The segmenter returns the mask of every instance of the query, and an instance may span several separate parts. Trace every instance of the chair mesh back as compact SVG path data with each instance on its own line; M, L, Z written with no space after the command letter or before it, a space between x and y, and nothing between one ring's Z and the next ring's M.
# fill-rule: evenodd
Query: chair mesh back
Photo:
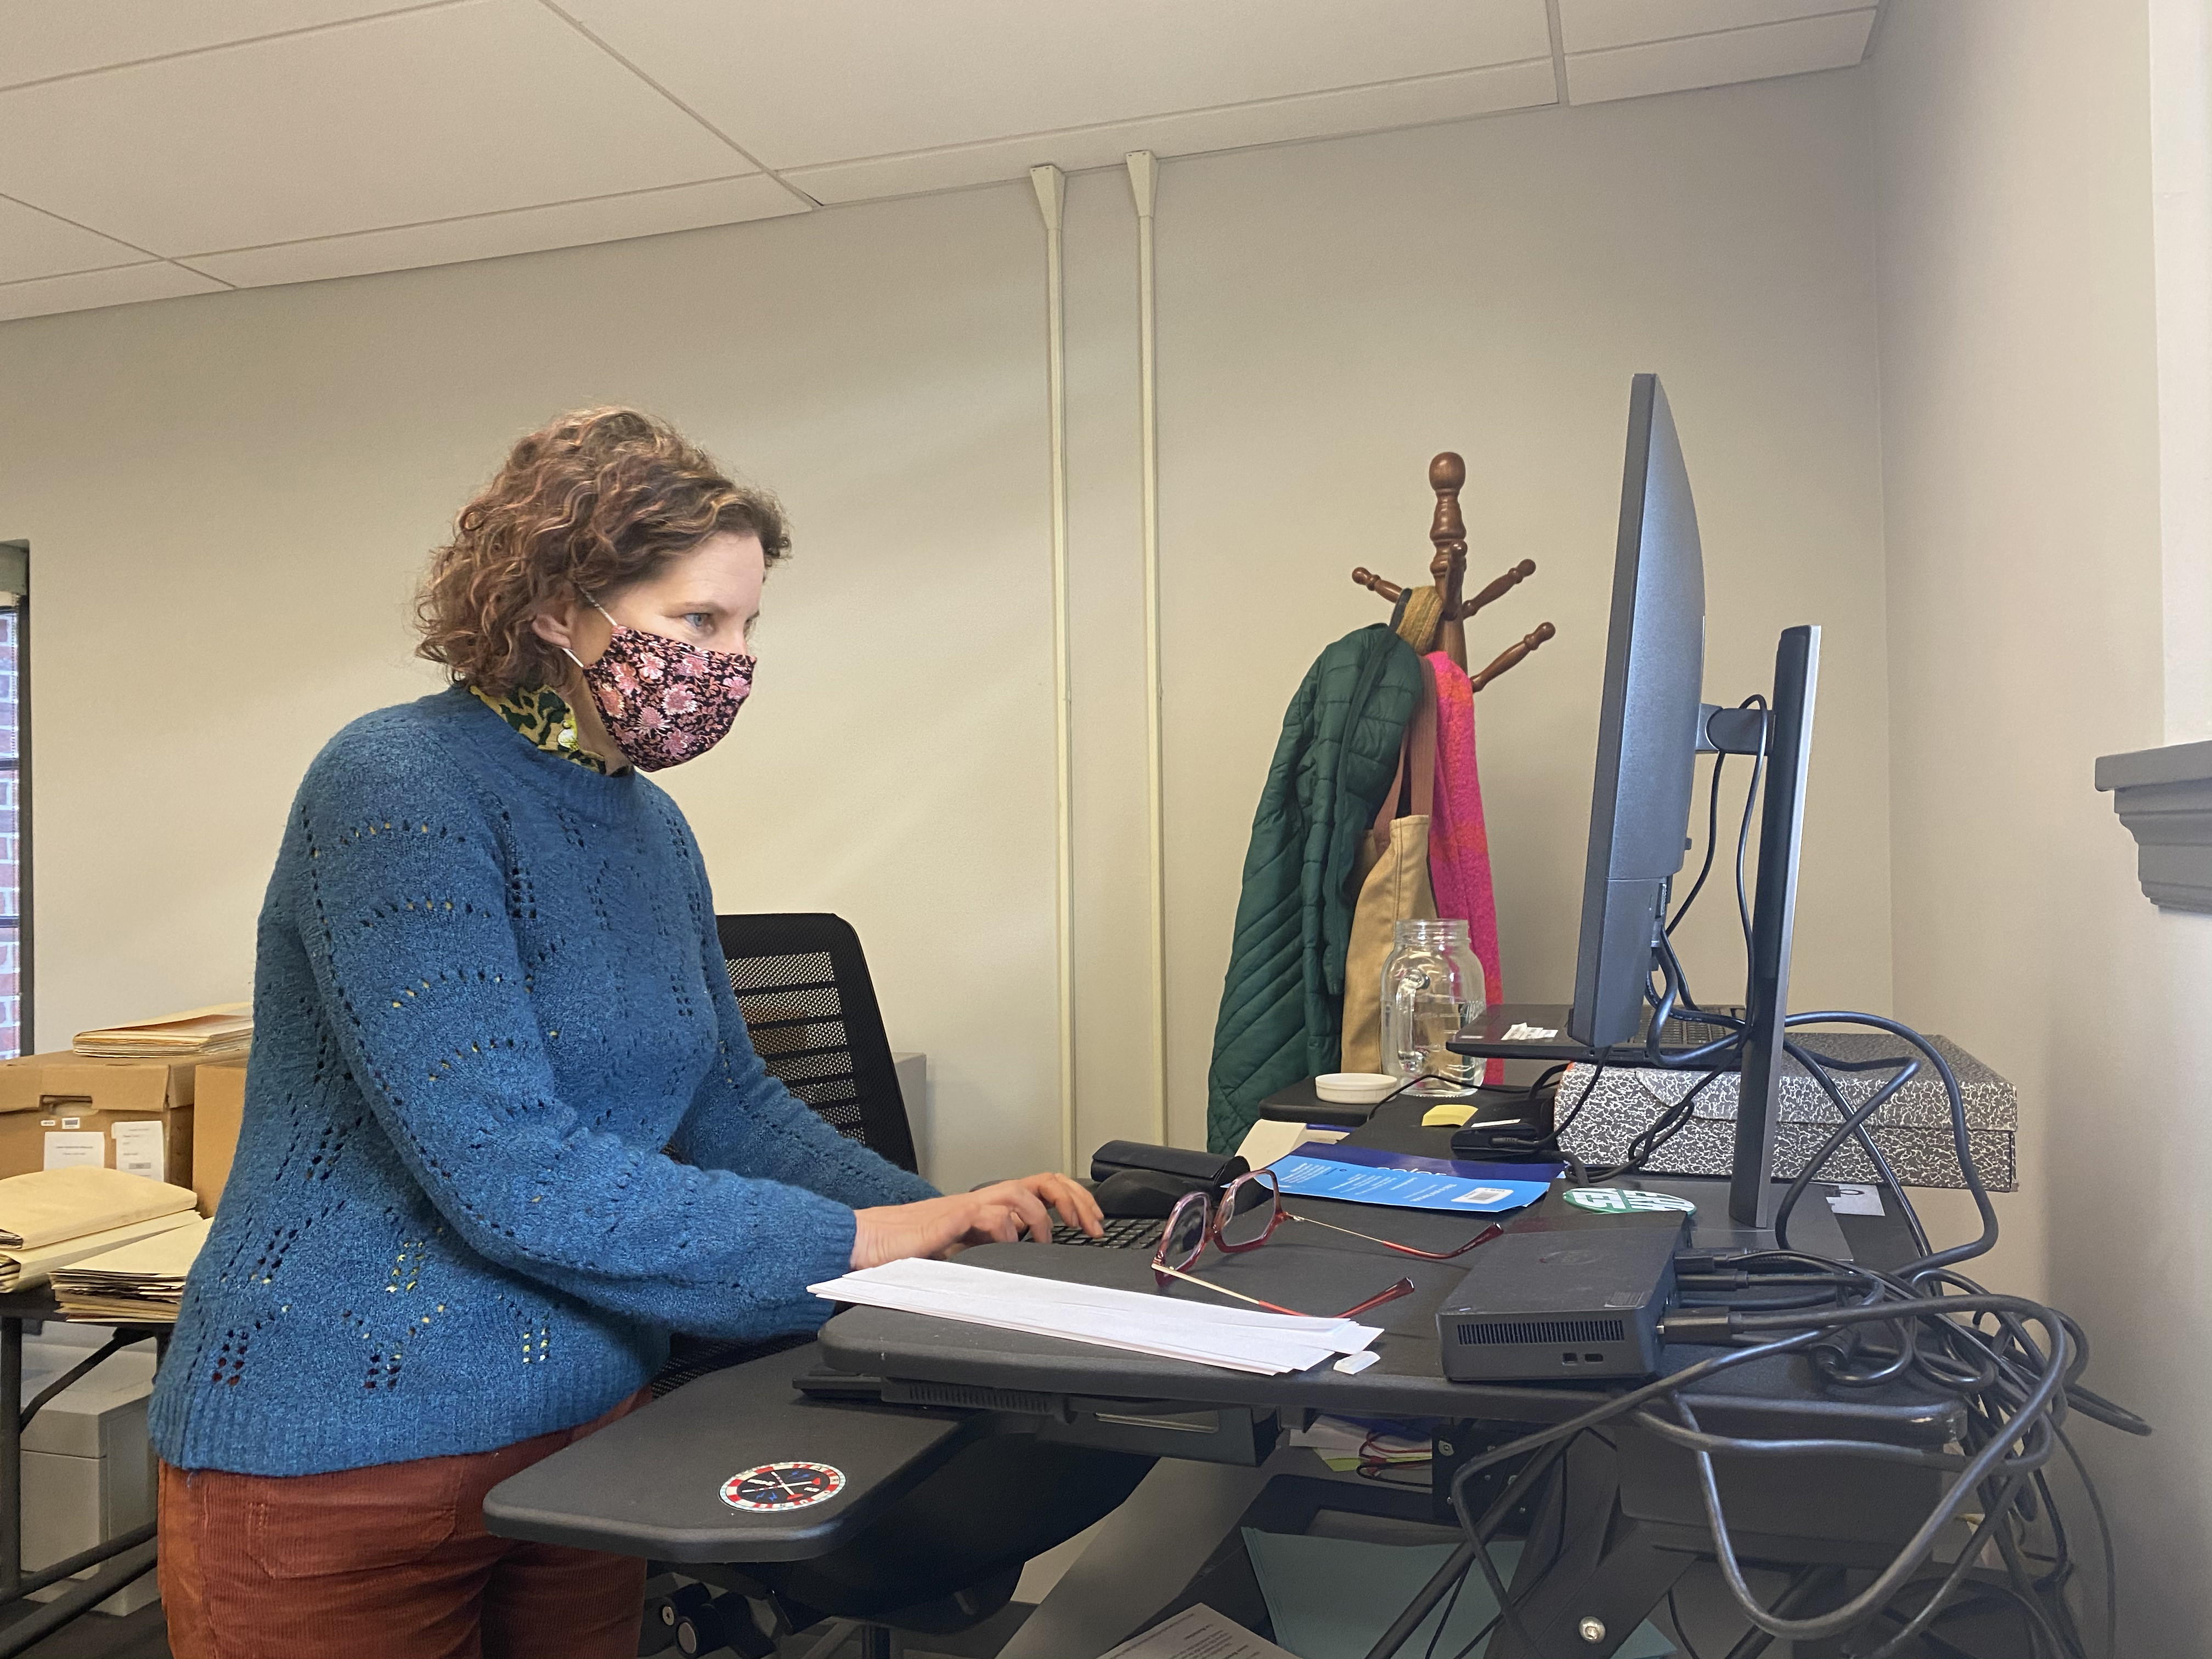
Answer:
M723 915L716 920L731 985L764 1067L836 1129L907 1170L916 1166L907 1114L857 933L834 914Z

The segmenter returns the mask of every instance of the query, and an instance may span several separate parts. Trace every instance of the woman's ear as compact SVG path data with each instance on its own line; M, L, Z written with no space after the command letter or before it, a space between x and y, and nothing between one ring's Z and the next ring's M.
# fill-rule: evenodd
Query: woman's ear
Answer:
M580 606L574 600L548 603L532 616L531 626L538 637L562 650L574 652L576 647L575 624Z

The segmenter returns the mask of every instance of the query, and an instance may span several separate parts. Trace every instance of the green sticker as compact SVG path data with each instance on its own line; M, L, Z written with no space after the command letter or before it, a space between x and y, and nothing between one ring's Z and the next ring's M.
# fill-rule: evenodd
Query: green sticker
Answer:
M1668 1212L1694 1212L1697 1207L1694 1201L1668 1193L1608 1188L1571 1188L1562 1195L1567 1203L1590 1211L1607 1213Z

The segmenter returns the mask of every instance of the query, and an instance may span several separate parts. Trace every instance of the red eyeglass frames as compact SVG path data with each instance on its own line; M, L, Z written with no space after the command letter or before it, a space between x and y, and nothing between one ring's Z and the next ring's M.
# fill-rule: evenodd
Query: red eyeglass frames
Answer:
M1237 1177L1226 1187L1217 1202L1203 1192L1189 1193L1177 1202L1164 1224L1152 1264L1157 1284L1164 1291L1176 1279L1195 1285L1270 1311L1302 1317L1300 1312L1215 1285L1188 1272L1210 1240L1224 1254L1237 1254L1260 1249L1285 1221L1313 1225L1378 1244L1396 1253L1430 1261L1446 1261L1464 1255L1502 1233L1502 1224L1492 1223L1464 1244L1446 1252L1428 1251L1293 1212L1284 1207L1279 1181L1272 1170L1264 1169ZM1404 1278L1333 1317L1348 1318L1414 1292L1412 1280Z

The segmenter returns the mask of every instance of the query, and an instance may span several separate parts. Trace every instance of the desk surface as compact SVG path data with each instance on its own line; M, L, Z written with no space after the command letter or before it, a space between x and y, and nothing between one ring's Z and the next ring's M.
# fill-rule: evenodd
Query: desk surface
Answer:
M907 1380L1132 1399L1316 1409L1340 1414L1548 1423L1575 1417L1626 1385L1602 1383L1453 1383L1441 1376L1435 1310L1481 1261L1480 1249L1457 1263L1425 1263L1339 1235L1287 1225L1260 1250L1229 1258L1209 1253L1198 1271L1220 1285L1310 1313L1330 1315L1367 1297L1401 1275L1413 1280L1417 1292L1362 1317L1383 1325L1378 1363L1356 1376L1328 1369L1267 1377L1048 1338L864 1307L840 1312L820 1333L822 1358L840 1370ZM1759 1359L1692 1387L1701 1421L1717 1432L1878 1437L1902 1443L1941 1444L1963 1426L1955 1399L1911 1385L1848 1390L1826 1387L1801 1355ZM979 1267L1154 1293L1148 1252L1026 1243L981 1247L961 1258ZM1300 1200L1299 1209L1424 1249L1451 1248L1471 1236L1466 1218ZM1391 1106L1350 1140L1437 1153L1449 1140L1444 1132L1419 1129L1418 1109ZM1672 1346L1663 1352L1667 1370L1680 1370L1716 1350ZM1887 1240L1877 1236L1854 1242L1873 1261ZM1711 1182L1716 1203L1724 1204L1725 1182ZM1206 1299L1195 1287L1178 1286L1173 1294Z

